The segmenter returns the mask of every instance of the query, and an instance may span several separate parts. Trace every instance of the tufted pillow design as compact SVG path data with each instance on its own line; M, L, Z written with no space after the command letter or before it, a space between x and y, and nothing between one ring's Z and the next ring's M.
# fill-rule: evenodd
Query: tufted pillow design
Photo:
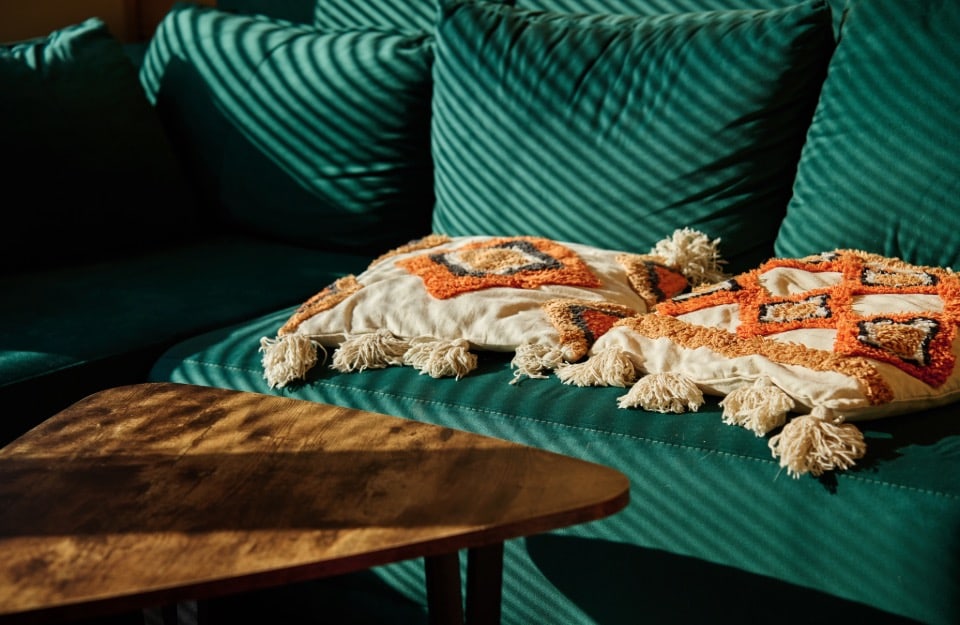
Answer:
M723 396L724 422L748 427L760 436L783 427L770 441L771 449L792 475L848 468L866 452L865 441L852 422L911 413L960 400L960 375L956 366L958 352L957 325L960 321L960 276L945 268L911 265L898 259L847 249L801 258L774 258L754 270L658 304L655 314L636 316L620 322L594 344L591 358L572 368L597 366L590 361L603 352L627 356L642 375L620 400L621 407L639 406L663 412L695 411L702 403L702 394Z
M656 303L685 291L691 282L702 283L714 266L716 248L699 233L680 231L656 254L638 255L530 236L507 237L430 235L394 249L375 259L364 273L342 277L306 301L278 331L277 337L262 340L265 375L273 387L301 380L317 362L316 345L335 348L331 366L344 372L394 365L413 365L434 377L465 376L477 363L472 350L516 351L514 382L523 376L543 377L542 371L583 358L594 341L618 320L649 310ZM675 254L682 247L698 254Z

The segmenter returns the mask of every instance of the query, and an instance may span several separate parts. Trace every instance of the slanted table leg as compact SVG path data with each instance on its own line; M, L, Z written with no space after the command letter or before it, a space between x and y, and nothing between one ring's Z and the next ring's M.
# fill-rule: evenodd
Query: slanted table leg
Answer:
M458 553L426 557L425 562L429 620L430 625L499 625L501 615L503 557L504 543L498 543L494 545L469 549L467 562L466 621L464 617Z
M429 625L463 625L463 612L459 558L458 552L425 557L425 566L429 619Z
M502 583L503 560L504 546L502 542L492 545L468 550L466 603L467 625L499 625L501 617Z

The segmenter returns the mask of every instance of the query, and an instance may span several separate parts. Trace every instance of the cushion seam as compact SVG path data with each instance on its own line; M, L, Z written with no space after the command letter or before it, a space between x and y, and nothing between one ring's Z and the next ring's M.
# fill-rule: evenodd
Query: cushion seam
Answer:
M517 420L548 425L556 427L595 433L618 438L629 439L676 448L721 455L744 460L748 460L765 464L778 465L772 461L709 448L684 445L640 436L581 426L553 422L498 410L445 402L392 392L364 389L366 393L417 402L423 404L465 409L477 413L498 416L502 421ZM960 500L960 495L924 488L865 478L855 475L845 474L837 479L848 479L892 488L941 497L951 500ZM248 368L186 358L173 360L173 362L225 369L245 373L254 374L258 372ZM322 380L313 380L308 384L324 386L332 389L343 388ZM284 396L297 399L293 394Z

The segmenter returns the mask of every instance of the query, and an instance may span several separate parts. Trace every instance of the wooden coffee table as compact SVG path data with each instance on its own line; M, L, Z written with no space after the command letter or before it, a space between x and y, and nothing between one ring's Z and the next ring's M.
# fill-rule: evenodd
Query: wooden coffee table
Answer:
M431 623L463 623L459 550L467 550L466 618L471 625L499 622L503 541L606 517L624 508L629 498L628 478L611 468L506 441L405 419L299 400L183 384L157 383L120 387L94 394L49 419L0 451L0 622L53 622L204 599L351 572L405 559L424 557Z

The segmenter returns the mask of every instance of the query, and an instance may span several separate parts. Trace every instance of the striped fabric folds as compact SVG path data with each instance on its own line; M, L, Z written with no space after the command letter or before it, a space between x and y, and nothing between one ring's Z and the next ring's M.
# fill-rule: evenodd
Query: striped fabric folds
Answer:
M243 16L199 6L182 5L172 10L160 25L146 54L140 77L146 91L179 140L198 182L234 223L306 245L382 251L384 246L401 243L428 230L433 200L429 131L432 40L426 33L396 33L371 29L322 30L263 17Z
M797 256L842 245L901 259L914 264L960 268L960 37L960 2L932 0L872 0L853 3L844 21L843 34L830 67L798 169L795 193L775 244L778 255Z
M348 28L360 25L408 30L419 30L432 31L437 19L437 0L317 0L315 9L314 24L322 28Z
M319 27L332 28L371 26L432 31L437 22L441 0L315 0L313 23ZM600 13L646 15L718 10L783 8L795 4L797 0L485 0L494 3L502 3L528 9L575 13ZM253 4L261 12L286 18L291 14L300 17L305 0L288 0L274 7L274 0L221 0L218 5L249 7ZM839 22L845 0L829 0L834 9L835 22Z
M733 268L749 268L772 254L772 242L789 199L795 167L833 42L830 8L820 0L778 10L708 12L644 17L536 12L501 5L454 2L445 9L437 29L432 129L437 201L433 224L435 232L453 235L478 234L509 235L529 234L643 253L665 232L689 226L721 240L720 252Z

